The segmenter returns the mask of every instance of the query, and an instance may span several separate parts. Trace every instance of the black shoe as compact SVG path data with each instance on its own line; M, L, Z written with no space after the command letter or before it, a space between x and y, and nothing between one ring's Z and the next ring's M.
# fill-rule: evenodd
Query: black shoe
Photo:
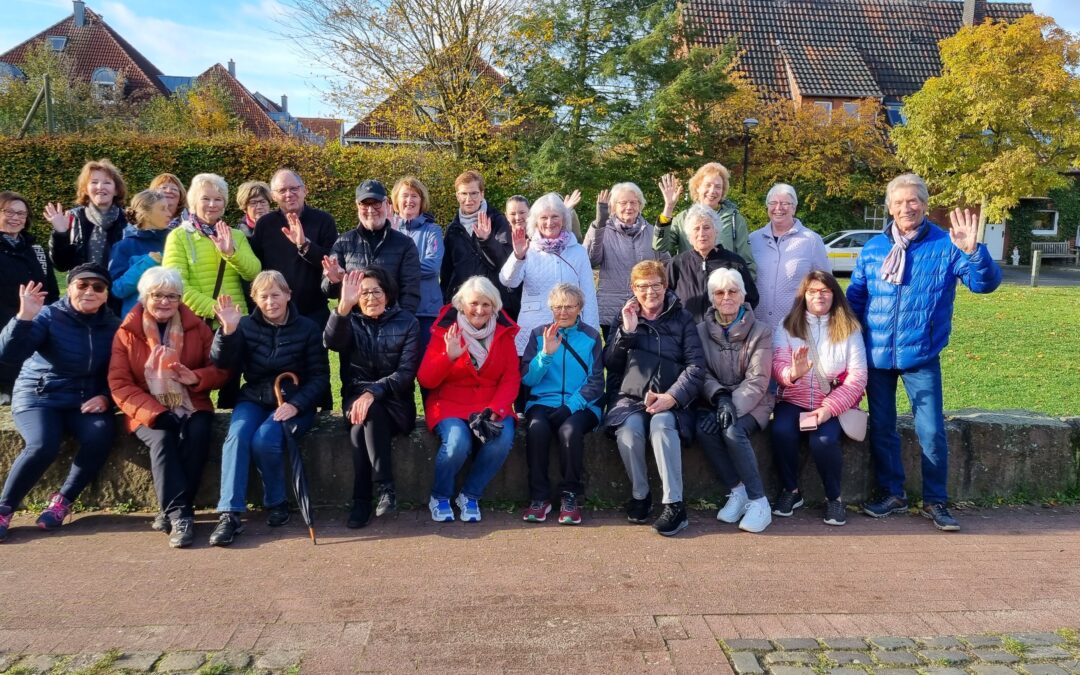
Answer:
M361 528L365 526L370 522L372 515L372 508L370 499L362 499L360 500L354 500L353 505L348 517L346 524L348 528L355 529Z
M158 512L155 516L151 524L151 529L159 532L170 533L171 529L171 521L165 512Z
M267 519L267 524L271 527L279 527L284 525L290 520L290 512L286 501L280 504L269 508Z
M649 517L652 508L651 493L647 493L644 499L640 499L632 498L626 503L625 508L628 521L638 524L645 524Z
M378 517L384 516L388 513L397 511L396 493L393 483L388 483L379 487L379 496L375 511L375 515Z
M921 510L922 515L927 518L932 520L934 524L939 530L948 531L959 531L960 527L959 523L950 513L945 505L941 503L935 504L924 504Z
M865 503L862 509L865 514L877 518L882 518L894 513L902 513L907 511L909 507L908 502L905 498L893 495L889 495L877 501Z
M660 516L653 524L658 533L665 536L673 536L688 526L688 519L686 509L683 502L673 502L675 503L664 504L662 512Z
M784 517L790 517L795 509L802 507L804 504L804 500L800 492L793 492L786 490L782 490L773 507L772 513L777 516Z
M194 537L194 517L181 517L171 521L170 526L169 546L175 548L184 548L188 547L193 543Z
M838 526L842 526L846 524L846 508L842 500L826 500L824 522L826 525Z
M232 543L236 535L243 532L243 525L239 515L232 513L226 512L220 514L218 523L211 535L209 540L210 546L227 546Z

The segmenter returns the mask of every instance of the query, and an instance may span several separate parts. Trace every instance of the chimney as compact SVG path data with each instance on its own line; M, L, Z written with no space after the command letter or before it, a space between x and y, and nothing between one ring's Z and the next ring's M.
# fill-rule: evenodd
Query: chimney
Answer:
M986 0L964 0L963 11L963 26L977 26L982 24L986 17L987 11Z
M282 112L288 112L288 96L283 94L281 97L280 109L281 107Z
M84 27L86 23L85 10L85 2L82 0L73 0L74 12L74 26L78 28Z
M231 57L228 62L227 69L229 74L234 78L236 77L236 73L235 62Z

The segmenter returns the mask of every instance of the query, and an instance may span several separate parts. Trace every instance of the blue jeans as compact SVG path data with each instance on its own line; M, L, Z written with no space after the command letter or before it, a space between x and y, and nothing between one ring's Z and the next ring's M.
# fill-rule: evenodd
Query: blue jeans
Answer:
M912 405L916 431L922 450L922 471L923 501L929 504L947 502L948 451L943 410L942 378L939 358L918 367L901 370L869 368L867 390L869 409L868 436L875 467L878 487L884 494L905 497L905 475L902 461L900 437L897 428L896 390L898 378L902 380Z
M286 500L284 426L296 425L295 437L299 439L312 426L314 411L301 413L283 424L271 419L276 406L265 406L249 401L236 403L227 436L222 448L220 495L217 512L246 512L246 497L250 463L252 457L262 478L264 490L263 504L268 507L283 504Z
M471 432L466 421L458 418L447 418L437 424L435 430L442 441L435 460L435 479L431 494L435 499L450 499L454 492L455 479L473 448L479 445L474 457L472 465L461 491L467 498L480 499L487 485L502 466L510 451L514 438L514 426L515 418L511 416L502 420L503 430L499 437L481 445Z
M801 446L803 436L807 438L810 451L822 481L827 500L835 500L841 498L843 467L842 442L843 432L838 420L834 416L813 431L801 431L799 423L800 414L809 411L785 401L779 401L774 408L774 418L771 427L771 442L775 463L784 489L790 491L799 489Z

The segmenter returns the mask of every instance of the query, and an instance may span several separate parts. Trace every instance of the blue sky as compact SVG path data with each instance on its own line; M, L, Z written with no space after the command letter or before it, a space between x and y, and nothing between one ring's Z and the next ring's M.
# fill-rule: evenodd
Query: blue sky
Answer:
M185 0L181 3L156 0L88 0L88 6L98 13L166 75L194 76L216 63L226 64L230 57L236 61L238 78L249 90L258 91L276 101L283 93L288 95L290 112L298 116L341 116L351 123L357 114L342 114L323 101L323 93L327 88L326 73L298 51L291 41L281 35L282 28L276 19L282 16L283 6L276 0ZM69 15L72 10L71 0L0 0L5 6L5 18L0 24L0 53ZM1075 0L1031 0L1036 12L1052 16L1066 29L1080 33L1080 3Z

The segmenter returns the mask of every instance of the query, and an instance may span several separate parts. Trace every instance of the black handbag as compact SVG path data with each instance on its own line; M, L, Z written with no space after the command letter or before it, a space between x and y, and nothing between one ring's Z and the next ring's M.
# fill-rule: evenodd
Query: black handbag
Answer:
M679 363L650 351L634 348L629 351L625 371L619 391L620 395L644 399L647 392L664 393L674 384L683 369Z

